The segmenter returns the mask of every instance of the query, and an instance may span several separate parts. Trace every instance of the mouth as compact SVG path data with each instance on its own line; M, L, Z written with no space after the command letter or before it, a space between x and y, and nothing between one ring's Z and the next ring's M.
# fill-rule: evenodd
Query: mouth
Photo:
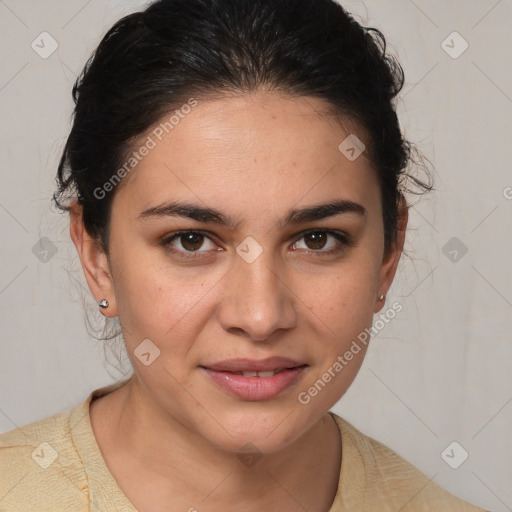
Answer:
M255 377L266 378L271 377L279 373L280 373L286 369L292 369L290 368L282 368L278 369L265 371L250 371L232 372L227 372L236 375L243 375L243 377Z
M238 374L249 373L254 373L277 372L306 365L303 362L284 357L274 356L261 360L242 358L230 359L206 365L202 367L215 371L220 371ZM250 377L255 375L246 375Z
M262 361L240 359L225 361L200 367L210 379L224 391L243 400L252 401L257 401L269 399L275 397L298 382L309 365L289 359L273 357Z

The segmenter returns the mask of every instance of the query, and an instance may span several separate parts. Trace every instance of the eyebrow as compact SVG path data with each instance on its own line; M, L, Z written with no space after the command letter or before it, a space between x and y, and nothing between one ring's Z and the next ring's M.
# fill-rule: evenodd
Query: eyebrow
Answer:
M215 209L204 207L195 204L184 202L169 202L160 205L146 209L139 214L138 219L143 220L153 218L182 217L192 219L201 222L209 222L228 227L231 230L236 229L241 222ZM281 226L291 225L320 220L342 214L350 213L354 213L366 219L367 215L367 211L365 207L358 203L349 200L341 199L326 203L314 205L299 209L293 209L288 212L284 220L279 222Z

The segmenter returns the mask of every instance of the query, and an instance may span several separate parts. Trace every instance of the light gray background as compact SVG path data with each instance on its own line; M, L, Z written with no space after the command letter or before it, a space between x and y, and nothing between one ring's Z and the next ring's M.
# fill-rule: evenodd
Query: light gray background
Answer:
M392 0L344 1L363 23L381 28L406 71L406 84L398 109L406 136L417 143L435 166L437 191L412 208L407 247L411 257L404 259L386 304L400 300L405 309L378 335L353 386L334 409L362 431L391 447L439 484L468 501L497 512L512 510L512 339L512 188L511 155L512 132L511 0ZM144 4L140 1L60 0L0 0L0 40L2 47L0 74L0 133L1 175L0 210L1 242L0 305L2 332L0 359L0 433L79 404L91 390L123 377L114 367L106 363L102 343L91 339L86 333L82 297L91 305L92 322L102 320L90 297L68 229L68 219L49 208L56 168L70 125L72 83L104 33L117 19ZM447 466L440 454L453 440L469 452L469 459L456 470ZM45 30L59 43L51 57L43 60L30 45ZM456 30L470 46L457 58L450 57L441 45ZM48 262L41 262L31 250L42 236L51 240L59 251ZM454 262L442 252L444 245L454 236L469 249ZM450 37L446 43L459 51L461 41Z

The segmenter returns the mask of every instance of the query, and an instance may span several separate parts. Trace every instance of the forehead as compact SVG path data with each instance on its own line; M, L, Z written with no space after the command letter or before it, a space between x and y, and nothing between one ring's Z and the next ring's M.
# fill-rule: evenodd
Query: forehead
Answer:
M310 97L294 98L279 94L262 92L207 100L197 99L197 105L190 109L183 109L182 114L171 119L173 112L165 117L140 139L143 143L151 139L151 149L141 158L126 184L117 191L114 200L117 206L130 210L132 216L146 208L174 199L192 200L238 213L243 212L249 214L248 205L258 210L261 217L263 209L285 210L300 202L308 203L342 197L359 202L378 200L377 180L370 161L364 152L356 160L349 159L339 148L348 136L362 138L361 134L352 133L347 122L345 128L329 113L327 104L322 100Z

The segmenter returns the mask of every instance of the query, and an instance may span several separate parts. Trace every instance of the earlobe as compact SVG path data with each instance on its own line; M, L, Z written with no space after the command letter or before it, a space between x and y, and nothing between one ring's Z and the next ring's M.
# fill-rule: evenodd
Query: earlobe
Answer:
M396 232L396 237L391 247L384 256L381 268L380 278L374 310L374 313L378 313L384 307L385 301L385 296L391 285L394 279L399 262L403 251L405 241L405 237L408 219L408 208L404 199L402 199L398 211L397 225Z
M117 316L117 307L115 299L114 285L107 256L97 241L89 235L83 223L82 208L76 200L70 205L69 213L70 215L70 235L77 250L88 286L96 302L99 303L105 298L108 302L108 308L99 308L104 316L113 317Z

